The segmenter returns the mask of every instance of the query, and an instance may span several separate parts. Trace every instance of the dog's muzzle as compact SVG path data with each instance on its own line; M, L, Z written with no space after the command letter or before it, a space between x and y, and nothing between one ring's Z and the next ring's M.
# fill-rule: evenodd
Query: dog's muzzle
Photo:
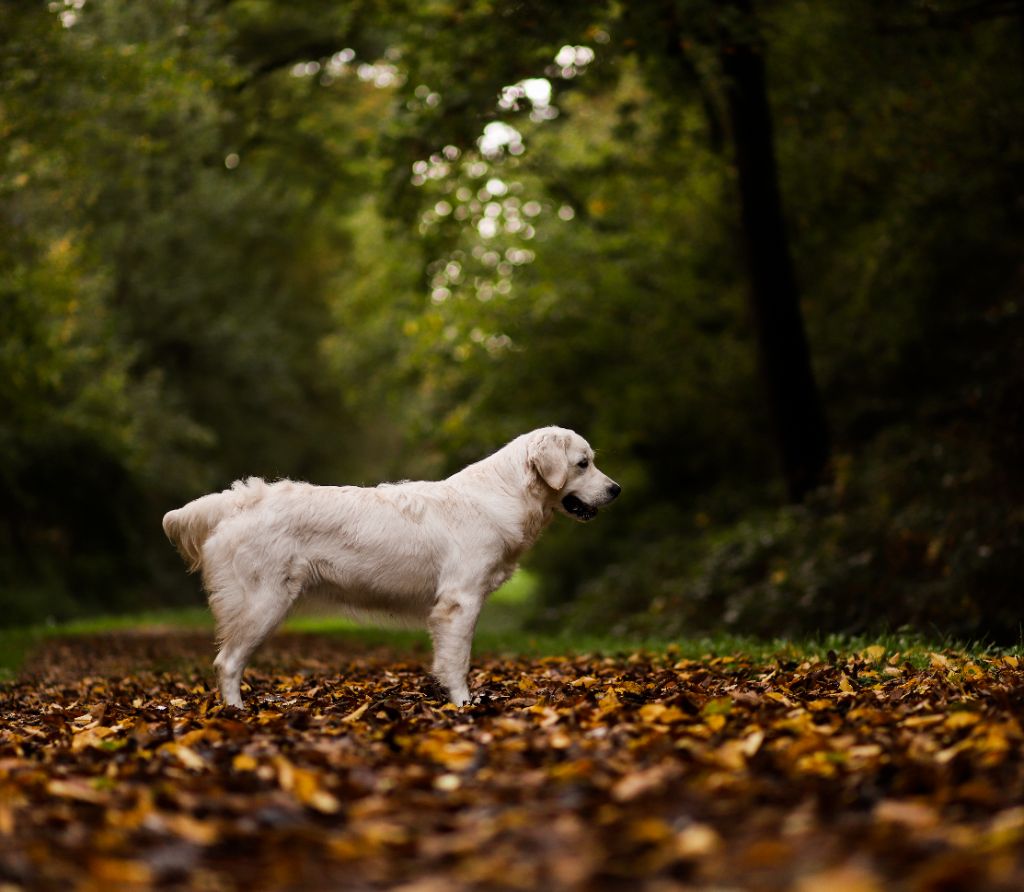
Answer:
M598 512L597 508L587 504L574 495L569 495L562 499L562 506L569 514L583 521L588 521L592 519L596 516Z
M588 504L573 494L563 497L561 504L567 513L582 521L592 520L598 514L598 506ZM601 504L607 504L616 498L621 493L621 488L617 483L613 483L608 487L607 496Z

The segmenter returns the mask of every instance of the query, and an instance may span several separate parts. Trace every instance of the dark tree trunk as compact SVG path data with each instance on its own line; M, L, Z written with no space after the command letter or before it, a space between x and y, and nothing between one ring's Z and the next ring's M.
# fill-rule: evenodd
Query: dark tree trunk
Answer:
M731 0L730 5L738 14L733 30L723 41L721 57L737 170L742 222L750 280L750 294L761 365L779 441L783 470L791 500L799 501L822 481L829 456L829 439L824 413L812 370L796 280L785 228L774 148L772 123L767 93L764 61L755 25L751 0Z

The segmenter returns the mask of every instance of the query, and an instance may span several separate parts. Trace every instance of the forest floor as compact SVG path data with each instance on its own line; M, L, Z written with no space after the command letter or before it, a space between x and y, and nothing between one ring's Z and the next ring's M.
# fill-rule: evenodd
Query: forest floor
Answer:
M462 710L447 705L424 671L430 657L421 644L399 649L341 636L287 633L275 638L246 677L244 710L223 707L211 686L209 632L166 630L77 635L42 641L14 678L0 685L0 889L399 889L408 892L461 890L794 890L806 892L1024 889L1024 664L1015 657L936 652L911 660L880 645L818 657L685 656L676 648L611 656L475 657L470 678L479 702Z

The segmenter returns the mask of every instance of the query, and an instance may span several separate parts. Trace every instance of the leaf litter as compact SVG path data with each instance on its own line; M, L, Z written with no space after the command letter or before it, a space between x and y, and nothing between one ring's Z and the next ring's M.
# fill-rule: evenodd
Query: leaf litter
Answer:
M1024 889L1024 669L1014 657L971 658L954 652L935 653L924 668L877 648L821 660L759 662L740 655L682 659L672 653L503 659L477 657L470 677L478 702L464 710L449 706L424 671L426 653L395 653L336 637L281 635L246 677L246 709L223 707L207 673L211 642L192 634L121 634L51 640L0 694L0 886L4 889L194 888L199 889L603 890L750 889L843 892Z

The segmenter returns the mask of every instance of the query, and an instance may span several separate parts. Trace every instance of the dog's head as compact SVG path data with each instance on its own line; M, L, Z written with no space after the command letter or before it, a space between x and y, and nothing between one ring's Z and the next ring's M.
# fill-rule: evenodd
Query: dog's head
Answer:
M590 521L597 513L599 508L615 499L621 491L621 487L598 469L594 463L594 452L585 439L571 430L555 427L538 429L527 436L527 459L530 469L551 493L559 511L580 521Z

